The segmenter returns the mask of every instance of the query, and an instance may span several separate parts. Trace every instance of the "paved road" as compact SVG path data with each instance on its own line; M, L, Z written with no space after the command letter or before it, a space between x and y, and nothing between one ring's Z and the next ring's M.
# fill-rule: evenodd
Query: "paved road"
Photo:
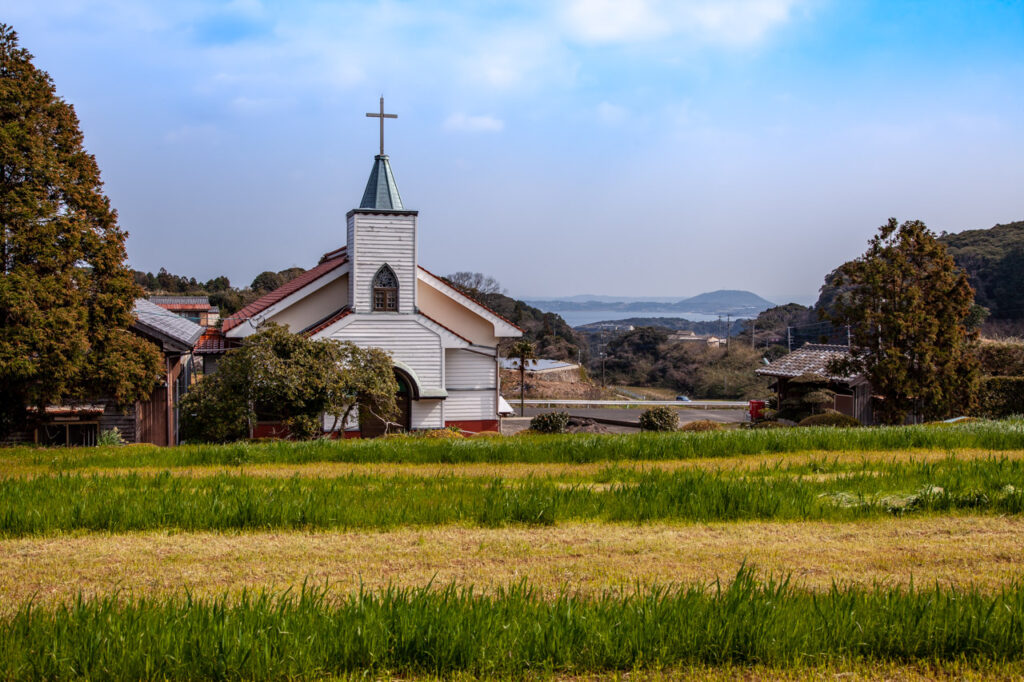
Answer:
M543 413L562 411L568 412L572 416L609 419L638 423L640 415L644 410L637 408L540 408L527 406L525 413L528 418ZM691 409L681 408L676 410L679 415L681 424L704 419L725 423L743 422L748 420L748 414L746 410L738 409ZM510 400L518 416L518 404Z

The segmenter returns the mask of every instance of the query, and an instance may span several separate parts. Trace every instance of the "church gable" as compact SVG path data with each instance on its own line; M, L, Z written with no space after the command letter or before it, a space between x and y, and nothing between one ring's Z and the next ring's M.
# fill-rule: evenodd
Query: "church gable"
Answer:
M347 251L343 248L326 254L319 264L277 289L261 297L225 319L222 324L222 331L230 338L242 338L254 332L259 325L277 316L283 316L278 321L289 324L292 331L297 331L329 312L326 308L332 306L335 311L347 303L348 261ZM322 288L331 288L335 295L345 295L334 303L329 300L333 297L327 294L316 295ZM295 314L302 307L308 310L302 314ZM295 306L299 306L289 313Z

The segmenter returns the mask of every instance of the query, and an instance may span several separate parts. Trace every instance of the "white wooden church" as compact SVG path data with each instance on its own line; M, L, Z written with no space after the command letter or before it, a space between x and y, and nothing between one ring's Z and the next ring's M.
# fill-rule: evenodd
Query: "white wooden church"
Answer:
M400 426L409 429L429 429L455 425L469 431L498 430L499 395L498 345L501 338L521 336L522 331L508 320L447 284L417 263L417 211L404 208L383 144L384 109L381 101L381 130L381 142L359 207L347 212L347 245L323 255L317 266L225 319L221 330L228 339L239 341L270 321L288 326L292 332L318 339L337 339L383 349L391 355L399 385ZM358 424L344 424L345 436L374 436L385 427L365 419L360 433Z

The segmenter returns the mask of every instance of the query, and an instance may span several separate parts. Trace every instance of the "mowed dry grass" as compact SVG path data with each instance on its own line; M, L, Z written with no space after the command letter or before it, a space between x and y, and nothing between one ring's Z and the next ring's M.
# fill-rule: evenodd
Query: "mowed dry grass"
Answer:
M17 539L0 541L0 609L7 613L29 598L43 604L118 590L139 594L171 594L187 588L197 595L214 595L249 588L285 589L308 580L344 592L364 586L446 584L452 581L487 589L525 579L544 591L570 590L591 593L651 583L689 584L731 578L744 561L766 574L790 574L797 585L820 591L833 584L908 584L974 584L989 590L1020 578L1024 559L1024 518L964 517L889 519L850 523L725 523L706 525L667 525L571 524L559 527L486 529L452 526L377 533L158 533Z
M783 468L801 466L816 462L835 463L842 466L913 461L924 462L939 461L952 456L962 460L996 457L1018 460L1024 459L1024 450L994 451L977 449L945 450L910 449L897 451L819 451L779 454L767 454L657 461L624 460L577 464L569 463L432 463L420 464L320 462L305 464L254 464L230 466L219 465L178 467L120 467L114 468L86 467L66 469L63 473L99 475L156 475L167 471L175 476L200 477L230 474L260 477L336 477L352 475L425 477L454 476L476 478L508 478L547 477L586 481L612 468L632 471L696 469L734 471L750 471L766 466ZM0 478L24 478L62 473L46 465L24 464L13 458L0 459Z

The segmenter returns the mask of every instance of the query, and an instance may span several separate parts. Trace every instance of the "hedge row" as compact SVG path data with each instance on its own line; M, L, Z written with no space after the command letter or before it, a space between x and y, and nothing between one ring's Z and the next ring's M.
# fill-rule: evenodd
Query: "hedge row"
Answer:
M991 418L1001 418L1013 415L1024 414L1024 376L989 376L983 378L979 398L980 409L982 415Z

